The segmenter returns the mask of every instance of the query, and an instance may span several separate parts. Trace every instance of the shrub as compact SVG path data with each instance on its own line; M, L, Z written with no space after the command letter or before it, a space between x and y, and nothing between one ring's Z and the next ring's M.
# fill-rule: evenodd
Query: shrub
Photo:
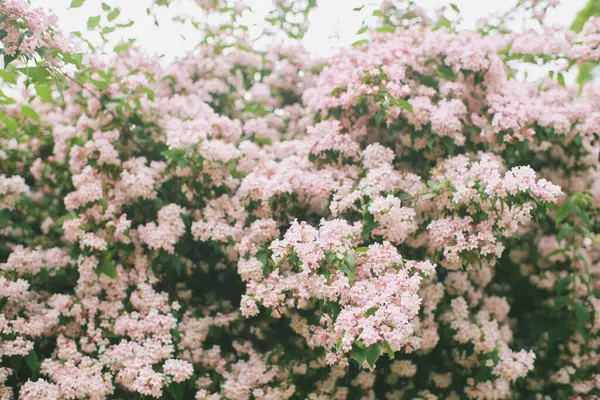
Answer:
M412 3L383 1L368 37L327 60L316 60L295 42L275 40L283 31L296 40L304 33L312 3L277 1L267 21L273 26L267 50L249 40L239 18L247 8L224 1L198 1L205 11L226 18L218 29L202 27L205 40L188 56L168 64L145 55L129 41L117 46L113 57L81 52L58 30L56 18L19 0L0 0L0 35L4 60L0 139L0 375L2 399L190 399L464 399L594 399L600 397L600 206L599 142L600 106L597 83L566 84L564 75L598 59L600 19L590 18L579 34L557 29L510 31L507 19L474 32L457 29L455 5L435 21ZM105 35L117 28L118 8L103 5L107 15L89 18L88 27ZM523 63L542 64L553 72L541 81L526 80L517 72ZM543 14L554 2L519 2L543 27ZM159 14L162 0L148 11Z

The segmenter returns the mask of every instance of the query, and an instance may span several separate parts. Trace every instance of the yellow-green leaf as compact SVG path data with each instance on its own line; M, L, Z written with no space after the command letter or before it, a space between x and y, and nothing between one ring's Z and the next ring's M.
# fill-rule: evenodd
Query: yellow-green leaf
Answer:
M39 114L29 106L24 105L21 107L21 111L23 115L31 118L37 121L41 120L40 119Z
M100 22L101 18L99 15L97 16L89 17L87 23L87 28L88 30L92 30L96 27L97 27Z
M72 0L71 5L70 3L70 8L78 8L80 7L84 4L86 0Z
M47 102L51 102L52 100L51 89L46 85L37 85L35 88L36 92L41 99Z
M112 21L117 18L120 14L120 10L117 8L116 8L110 12L107 17L108 21Z
M50 77L50 73L49 72L46 68L42 67L26 67L22 68L18 68L17 70L22 73L26 75L27 77L36 81L41 81L46 79Z
M0 78L9 83L15 84L17 81L15 74L10 71L2 70L0 70Z
M131 47L132 43L133 42L128 42L121 44L114 47L114 51L117 53L123 52L128 50Z

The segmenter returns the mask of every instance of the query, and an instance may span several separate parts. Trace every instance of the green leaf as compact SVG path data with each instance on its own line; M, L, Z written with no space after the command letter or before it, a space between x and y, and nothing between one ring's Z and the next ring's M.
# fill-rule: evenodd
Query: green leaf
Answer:
M100 205L101 205L103 210L106 211L108 207L108 203L105 199L101 199L96 202Z
M182 169L186 168L190 163L192 161L187 157L182 157L177 160L177 165Z
M11 118L7 118L3 120L2 121L8 129L10 129L14 131L17 131L19 127L19 125L17 121L15 119Z
M17 83L17 79L15 75L15 74L10 71L2 70L0 70L0 78L1 78L6 82L10 83L15 84Z
M164 206L164 202L158 197L156 197L152 202L155 209L156 210L158 210Z
M15 104L16 102L13 98L9 97L5 97L7 96L3 93L2 94L3 97L0 98L0 104Z
M331 275L329 270L325 267L321 267L318 271L318 273L324 277L327 281L329 280L330 276Z
M454 71L449 67L445 65L440 65L438 68L438 72L443 79L451 81L456 81L457 77Z
M585 331L585 326L590 318L590 313L585 306L581 303L575 300L573 302L573 306L577 322L577 326L579 331Z
M4 68L5 68L13 61L17 59L17 57L16 55L12 55L4 54L3 56L4 64Z
M97 270L99 274L104 274L113 279L116 279L118 275L118 271L117 270L116 265L112 259L105 257L101 263Z
M29 117L37 121L41 120L40 119L40 117L38 113L29 106L23 105L21 108L21 113L25 116Z
M120 9L116 8L109 13L107 17L108 21L112 21L117 18L120 14Z
M391 360L395 358L395 354L388 341L384 341L384 343L388 356L390 359Z
M70 220L76 218L78 214L76 212L72 212L68 214L66 214L58 218L54 223L56 225L62 225L65 221Z
M352 43L352 47L355 48L359 47L365 44L367 44L370 42L366 39L361 39L363 40L354 41L356 42Z
M354 345L352 349L352 354L351 358L357 362L359 366L363 366L362 365L366 359L366 352L364 348L357 346L359 345Z
M22 73L26 75L27 77L37 81L42 81L50 77L50 74L48 70L43 67L28 67L24 68L18 68L17 70Z
M565 87L566 86L564 76L565 75L561 72L560 72L557 77L557 80L559 84L563 87Z
M395 27L392 25L386 24L376 29L376 32L383 33L391 33L395 31Z
M448 29L451 29L452 27L452 23L446 18L445 17L441 17L437 22L435 28L434 26L434 30L444 27Z
M152 89L148 88L141 88L137 90L139 91L137 92L145 93L147 96L149 100L153 101L155 98L155 93Z
M567 203L562 206L561 206L557 212L556 221L557 224L559 224L565 219L566 219L569 214L570 209L570 205L571 204Z
M555 304L557 309L561 309L567 307L569 302L569 296L565 295L561 296L556 297Z
M16 375L20 369L23 359L22 357L10 357L9 360L9 364L10 368L14 371L11 371Z
M327 254L326 252L325 260L326 264L330 265L337 261L337 258L335 254L330 252L328 252Z
M126 28L131 27L134 23L135 22L130 20L129 22L122 24L117 24L116 26L120 28Z
M398 98L394 100L395 104L396 104L401 108L411 113L413 112L413 106L407 101L403 99L399 98Z
M573 23L570 28L572 30L576 32L580 32L583 28L583 27L590 17L600 15L600 6L599 8L597 0L589 0L585 7L578 13Z
M561 248L563 249L558 249L553 251L545 257L548 258L549 258L555 255L565 253L571 251L571 249L569 248Z
M173 400L182 400L184 397L185 392L184 387L184 383L182 382L172 382L167 388L167 392L170 393L173 398Z
M555 288L558 294L561 294L566 291L566 290L571 283L572 283L573 279L572 277L565 277L561 279L556 283Z
M97 27L100 22L102 16L98 15L97 16L89 17L87 23L87 28L88 30L92 30Z
M51 102L52 101L52 97L51 90L47 85L37 85L35 88L36 92L41 99L47 102Z
M40 369L40 365L38 357L35 351L36 350L32 350L26 357L25 355L25 361L35 378L36 378L39 373Z
M272 145L271 144L271 139L267 138L263 138L255 137L254 136L253 141L262 146Z
M109 85L109 83L110 82L93 79L91 78L92 77L88 78L91 83L95 85L98 89L103 90L108 89Z
M375 314L375 312L380 308L376 306L368 309L365 313L365 317L368 317Z
M339 268L352 282L354 279L354 271L351 269L345 264L341 264Z
M345 260L346 266L347 264L350 268L354 269L356 262L356 260L353 254L349 252L349 253L346 254Z
M573 231L573 227L569 224L565 224L558 234L557 236L557 240L559 244L562 240L563 240Z
M460 11L458 7L459 6L457 6L454 4L450 4L451 9L457 13L461 12Z
M375 119L376 126L383 126L385 121L386 112L383 110L376 114Z
M72 0L71 5L70 3L70 8L78 8L80 7L84 4L86 0Z
M334 319L338 316L341 310L341 306L338 303L334 302L327 302L326 305L326 309L328 314Z
M263 268L263 272L265 276L269 275L269 256L268 258L267 253L265 250L261 250L255 253L254 257L262 264Z
M63 56L63 60L67 63L74 64L77 68L81 68L82 64L83 54L79 53L64 53Z
M581 86L585 83L589 81L593 78L593 71L597 64L593 62L588 62L580 65L579 68L577 79L577 83Z
M244 105L244 109L247 111L257 115L258 116L264 116L270 113L269 111L264 108L261 104L254 102L246 102Z
M355 253L364 253L368 251L369 250L368 247L358 247L355 251Z
M579 216L585 224L589 227L591 227L591 221L589 217L585 212L585 211L578 207L576 207L576 211Z
M131 47L132 43L131 41L129 42L128 42L115 46L114 49L115 52L118 53L126 51Z
M103 11L109 11L111 8L108 4L104 3L102 3L102 7Z
M435 180L429 180L428 179L427 184L432 190L436 191L440 190L442 186L440 182Z
M354 255L351 253L347 253L343 263L340 265L339 269L346 274L351 281L354 281L355 275L355 267L356 261Z
M368 26L367 25L363 25L356 33L358 35L365 33L368 29Z
M378 360L382 353L382 348L383 346L381 342L378 342L377 344L370 346L365 349L366 360L371 367L372 369L375 365L377 360Z
M179 277L183 276L184 270L185 272L185 267L178 256L174 254L172 257L172 263L176 273Z

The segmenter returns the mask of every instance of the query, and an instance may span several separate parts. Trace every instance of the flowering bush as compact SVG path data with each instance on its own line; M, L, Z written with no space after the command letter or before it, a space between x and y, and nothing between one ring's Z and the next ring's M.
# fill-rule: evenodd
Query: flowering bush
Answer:
M484 24L477 33L457 29L455 5L433 20L412 3L383 1L367 38L327 60L314 59L296 42L276 40L281 31L300 38L313 2L275 1L266 32L272 39L267 50L254 46L239 18L249 10L237 1L197 1L204 11L226 18L222 26L203 29L206 39L188 56L165 66L127 42L117 46L113 57L86 54L61 34L55 17L20 0L0 0L0 32L4 88L0 95L0 394L2 399L309 399L600 399L600 172L600 101L598 84L566 85L564 74L599 60L600 18L590 18L578 33L544 27L544 13L557 2L521 1L517 9L532 15L542 29L515 32L506 29L511 12L500 22ZM106 16L90 17L87 27L104 35L115 29L119 11L104 3ZM541 81L525 80L518 71L523 62L549 66L552 73ZM149 11L158 15L167 1L159 0ZM72 0L74 8L86 0Z

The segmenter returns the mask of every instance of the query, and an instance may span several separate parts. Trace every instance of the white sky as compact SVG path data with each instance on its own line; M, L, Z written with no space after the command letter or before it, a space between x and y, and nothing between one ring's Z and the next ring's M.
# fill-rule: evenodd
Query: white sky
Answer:
M154 27L152 18L146 15L145 10L152 0L103 0L113 6L118 5L122 13L115 22L124 23L132 19L136 23L130 28L120 30L112 34L112 40L118 41L120 37L137 39L136 43L144 48L149 54L165 55L165 61L182 55L196 44L197 32L192 29L185 29L181 24L170 21L172 16L195 12L197 8L194 4L181 0L167 9L163 7L159 8L160 27ZM361 26L367 7L361 12L353 11L357 6L378 4L378 0L318 0L318 8L310 14L311 29L303 41L306 47L315 54L325 56L341 46L347 46L357 40L355 33ZM88 17L100 14L107 15L101 12L102 0L87 0L81 8L69 9L71 0L31 0L31 4L52 10L59 18L62 29L68 32L80 31L85 35L89 35L86 26ZM418 5L432 11L451 2L459 7L466 27L473 28L478 19L490 14L506 11L517 0L417 0ZM563 0L562 4L548 16L552 24L570 25L576 14L588 0ZM270 6L272 0L248 0L246 1L258 15ZM261 23L260 17L249 23ZM187 39L182 39L182 33ZM103 20L101 25L107 21Z

